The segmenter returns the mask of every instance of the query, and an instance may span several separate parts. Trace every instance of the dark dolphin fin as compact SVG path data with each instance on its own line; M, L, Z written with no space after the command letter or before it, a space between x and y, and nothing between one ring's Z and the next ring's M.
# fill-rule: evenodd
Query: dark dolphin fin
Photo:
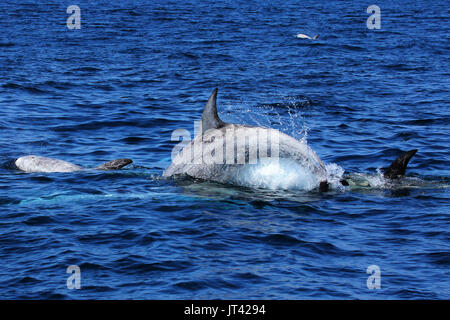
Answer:
M101 165L94 169L105 170L116 170L120 169L125 166L133 162L131 159L114 159L116 160L112 160Z
M321 181L319 185L319 191L322 192L327 192L329 189L329 183L326 181Z
M314 35L315 36L311 39L318 39L320 35L321 34L318 34Z
M203 111L202 116L202 134L204 134L207 130L212 129L216 129L226 125L218 116L216 103L217 99L217 95L218 89L217 87L213 92L209 98L207 103Z
M384 177L394 179L405 175L406 168L411 158L415 155L418 150L417 149L413 149L403 153L396 159L392 162L390 166L386 169L384 173Z

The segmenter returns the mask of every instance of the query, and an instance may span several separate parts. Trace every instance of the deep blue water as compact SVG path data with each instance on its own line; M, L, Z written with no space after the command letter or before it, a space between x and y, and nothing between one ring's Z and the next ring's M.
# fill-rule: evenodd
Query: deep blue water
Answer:
M447 1L275 1L268 3L253 1L20 1L4 0L0 2L0 161L5 162L28 153L57 158L91 168L111 159L129 157L137 167L108 172L91 170L59 174L18 172L4 165L0 170L0 298L7 299L389 299L450 299L449 105L449 9ZM408 174L422 183L418 186L393 190L381 187L320 193L255 190L190 180L178 181L160 178L163 170L170 164L172 148L178 143L170 140L174 129L192 129L214 87L219 86L218 104L224 119L276 127L298 138L307 132L308 143L327 164L336 163L350 173L376 174L376 169L387 165L403 150L420 149L408 168ZM374 4L381 8L381 30L369 30L366 26L367 6ZM68 30L66 8L74 3L81 8L81 29ZM78 265L81 270L81 289L69 290L66 285L68 265ZM366 268L376 264L381 269L381 288L368 290ZM296 39L296 33L321 34L315 41Z

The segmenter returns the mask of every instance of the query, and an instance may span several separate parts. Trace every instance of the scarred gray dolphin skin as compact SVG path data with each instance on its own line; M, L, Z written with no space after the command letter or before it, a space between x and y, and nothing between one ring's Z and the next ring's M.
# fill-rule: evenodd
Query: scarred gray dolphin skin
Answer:
M78 171L86 169L85 168L65 161L63 160L39 156L33 155L29 155L18 158L15 162L15 166L20 170L26 172L45 172L49 173L56 172L71 172ZM121 168L133 162L131 159L116 159L103 164L94 169L105 170L116 170Z

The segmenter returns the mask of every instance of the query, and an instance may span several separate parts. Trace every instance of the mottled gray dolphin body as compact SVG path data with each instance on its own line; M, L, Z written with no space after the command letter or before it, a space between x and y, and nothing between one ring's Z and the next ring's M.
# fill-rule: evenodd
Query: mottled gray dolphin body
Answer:
M39 156L32 155L28 155L16 159L14 163L17 168L22 171L27 172L71 172L78 171L86 169L82 167L63 160ZM133 162L131 159L117 159L105 163L95 168L99 170L116 170L121 168Z
M247 186L277 189L303 189L310 190L318 187L325 188L327 184L327 172L324 164L317 155L307 144L305 140L300 141L275 129L245 125L224 123L218 116L216 103L218 90L216 88L211 95L202 113L201 132L172 159L172 163L163 173L164 177L183 175L201 179Z

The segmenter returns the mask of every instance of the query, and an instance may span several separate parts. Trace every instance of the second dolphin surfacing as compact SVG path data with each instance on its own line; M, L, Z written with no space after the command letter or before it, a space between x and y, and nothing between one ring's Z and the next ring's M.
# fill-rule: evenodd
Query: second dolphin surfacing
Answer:
M218 89L214 89L203 111L200 133L172 159L172 163L163 173L164 177L184 175L200 179L232 184L236 185L274 189L289 189L312 190L317 188L323 191L328 190L327 171L325 165L304 140L300 141L275 129L237 124L229 124L222 121L218 116L216 103Z

